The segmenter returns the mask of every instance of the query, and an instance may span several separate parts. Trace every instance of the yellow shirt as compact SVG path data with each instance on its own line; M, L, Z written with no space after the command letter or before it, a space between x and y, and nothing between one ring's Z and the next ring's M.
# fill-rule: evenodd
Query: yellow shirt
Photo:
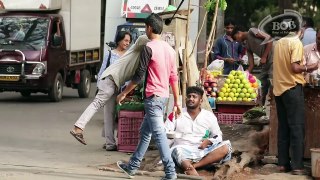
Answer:
M299 84L305 85L305 81L302 73L295 73L292 71L291 64L294 63L303 64L303 46L300 40L297 35L293 36L289 36L282 38L277 42L274 49L273 64L273 92L275 96L279 96L289 89Z

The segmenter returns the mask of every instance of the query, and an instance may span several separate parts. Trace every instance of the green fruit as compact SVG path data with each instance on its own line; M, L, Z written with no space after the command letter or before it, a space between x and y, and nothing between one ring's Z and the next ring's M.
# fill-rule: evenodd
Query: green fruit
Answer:
M258 96L257 95L256 93L251 93L250 98L254 99Z
M247 93L247 89L245 88L243 88L242 91L243 93Z
M253 93L253 88L248 88L248 93Z
M235 97L232 98L233 101L237 101L237 98Z
M222 97L218 97L217 99L218 101L222 101Z
M243 90L241 88L237 88L237 93L239 93Z
M239 96L239 93L234 93L234 96L237 97Z
M232 88L231 91L231 92L236 93L237 91L237 89L236 88Z
M220 92L226 93L224 92L226 92L226 88L224 87L223 86L220 90Z
M232 92L230 92L229 95L229 97L233 98L234 97L234 93Z
M230 80L234 80L234 76L231 74L229 74L228 77Z
M225 83L223 86L224 88L228 88L229 86L229 85Z
M243 98L239 97L238 96L237 101L242 101L242 99Z
M251 94L250 93L246 93L245 95L248 99L249 98Z
M248 89L252 86L248 83L246 83L244 86L244 88Z
M224 92L219 92L219 97L223 97L222 98L225 96Z
M239 88L243 88L244 86L244 84L239 84Z
M232 98L230 97L227 98L228 101L232 101Z
M233 88L237 88L236 89L238 88L238 84L233 84ZM237 78L237 80L238 80L238 79Z
M245 96L245 94L241 92L240 94L239 92L239 97L242 98L246 97Z
M243 79L242 82L244 84L246 84L250 82L246 79Z
M226 79L225 82L226 83L230 84L228 83L230 83L230 79Z

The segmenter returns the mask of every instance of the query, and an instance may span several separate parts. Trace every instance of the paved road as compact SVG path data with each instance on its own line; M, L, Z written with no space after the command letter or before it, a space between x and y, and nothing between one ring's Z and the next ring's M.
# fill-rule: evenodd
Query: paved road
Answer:
M23 98L19 93L9 92L0 93L0 180L14 179L22 180L52 180L64 180L87 179L95 180L104 179L122 179L126 176L120 173L101 171L98 170L97 166L112 163L119 159L127 160L129 155L118 152L107 152L101 148L104 141L101 135L101 129L103 121L103 111L98 112L87 126L85 136L88 143L87 147L77 142L69 133L69 132L76 120L91 101L95 90L95 85L93 85L90 98L82 99L78 98L77 91L69 88L64 88L64 92L63 101L58 103L49 102L46 95L40 93L32 95L30 98ZM153 179L155 178L139 177L136 179Z

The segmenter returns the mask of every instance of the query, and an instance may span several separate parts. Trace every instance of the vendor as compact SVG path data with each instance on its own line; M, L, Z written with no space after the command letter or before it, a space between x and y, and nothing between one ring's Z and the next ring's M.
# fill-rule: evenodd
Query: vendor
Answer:
M241 62L240 55L242 51L242 44L232 39L231 34L235 26L235 25L234 21L230 19L226 19L224 23L225 33L222 37L218 38L214 47L214 54L212 59L215 60L217 59L224 60L224 67L223 74L228 74L233 70L237 70L240 63Z

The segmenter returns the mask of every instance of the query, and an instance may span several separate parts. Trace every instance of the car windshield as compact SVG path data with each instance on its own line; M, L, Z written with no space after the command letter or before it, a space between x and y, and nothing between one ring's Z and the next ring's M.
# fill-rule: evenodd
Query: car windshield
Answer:
M18 16L16 17L0 17L0 49L8 49L31 50L39 50L45 46L46 42L46 38L48 29L48 25L49 19L44 18L28 17L24 17Z

